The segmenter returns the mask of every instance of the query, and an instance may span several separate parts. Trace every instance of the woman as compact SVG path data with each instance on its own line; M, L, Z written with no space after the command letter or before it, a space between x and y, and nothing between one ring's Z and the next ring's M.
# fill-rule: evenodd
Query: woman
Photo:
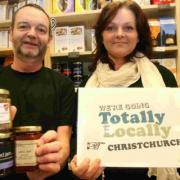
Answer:
M90 68L92 74L84 86L87 87L160 87L177 87L177 84L173 74L164 67L151 63L150 60L152 53L151 34L147 19L142 10L135 2L129 1L122 2L110 3L103 9L99 17L95 30L95 34L97 46L94 62ZM129 179L135 179L142 180L149 179L148 174L148 168L106 168L104 171L105 179L111 180L122 179L124 180ZM73 173L81 179L94 179L98 177L102 171L99 165L99 159L91 163L87 159L83 161L81 165L77 166L76 163L76 155L71 162L71 166Z

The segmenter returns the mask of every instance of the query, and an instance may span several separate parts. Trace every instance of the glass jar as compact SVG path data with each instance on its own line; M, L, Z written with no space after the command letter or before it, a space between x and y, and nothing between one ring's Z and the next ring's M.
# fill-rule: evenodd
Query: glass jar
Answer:
M41 131L42 130L41 126L22 126L20 127L16 127L15 130L15 166L16 172L21 172L32 171L36 169L37 169L37 160L35 152L36 151L38 139L42 136Z
M11 129L12 127L12 123L10 113L10 103L11 105L10 95L9 91L5 89L0 89L0 131L7 131Z
M13 162L14 156L13 158L14 154L14 147L12 133L10 132L1 132L0 135L0 178L3 177L4 177L9 174L13 171L13 167L14 161Z

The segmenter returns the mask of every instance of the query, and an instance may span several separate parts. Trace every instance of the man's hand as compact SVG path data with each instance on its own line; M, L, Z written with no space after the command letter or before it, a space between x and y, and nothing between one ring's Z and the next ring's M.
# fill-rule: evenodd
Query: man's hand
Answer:
M56 131L51 130L49 131L48 131L44 134L43 134L39 140L38 146L36 150L36 153L38 165L38 169L34 171L30 172L27 172L27 176L31 179L29 180L42 180L49 176L53 175L59 172L61 168L60 165L61 156L60 155L60 151L62 147L60 143L57 139L57 135Z
M17 110L18 109L14 106L10 106L10 107L11 120L13 121L14 118L16 114Z

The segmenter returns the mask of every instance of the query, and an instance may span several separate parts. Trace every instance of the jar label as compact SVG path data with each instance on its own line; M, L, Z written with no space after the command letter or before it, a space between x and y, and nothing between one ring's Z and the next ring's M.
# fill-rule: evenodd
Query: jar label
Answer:
M37 140L16 140L15 143L15 149L16 159L15 157L16 166L36 166L37 164L37 159L35 153L35 152L37 145Z
M10 116L9 103L0 103L0 124L9 123L10 123Z
M3 143L4 144L0 143L0 170L9 168L13 166L13 147L11 143L7 144Z

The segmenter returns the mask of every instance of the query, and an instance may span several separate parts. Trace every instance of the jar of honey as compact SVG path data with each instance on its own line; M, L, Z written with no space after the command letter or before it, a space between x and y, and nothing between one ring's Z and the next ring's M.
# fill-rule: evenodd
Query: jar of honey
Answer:
M3 131L7 131L11 129L12 127L12 123L10 115L10 103L11 105L10 95L9 91L5 89L0 89L0 129L1 133Z
M20 127L16 127L15 130L15 168L16 172L21 172L32 171L36 169L37 169L37 160L35 152L36 151L38 139L42 136L41 131L42 130L41 126L22 126Z

